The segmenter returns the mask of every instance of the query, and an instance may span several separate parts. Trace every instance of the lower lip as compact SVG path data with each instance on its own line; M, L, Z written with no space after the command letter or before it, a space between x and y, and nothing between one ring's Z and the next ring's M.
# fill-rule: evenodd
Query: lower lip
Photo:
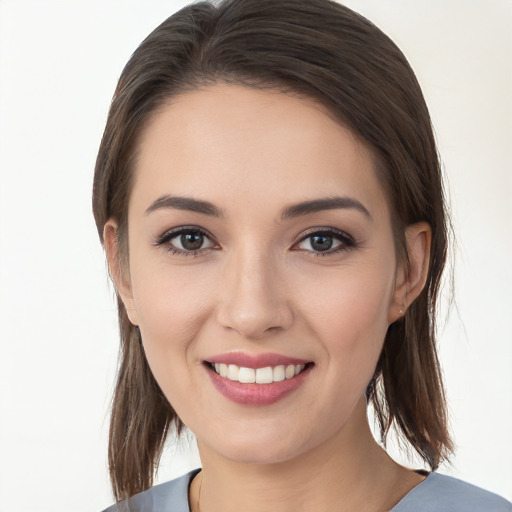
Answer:
M312 365L307 367L300 373L290 379L286 379L282 381L265 384L245 384L222 377L207 366L208 373L213 384L220 393L227 398L235 403L252 406L260 406L269 405L277 402L299 388L307 377L311 369Z

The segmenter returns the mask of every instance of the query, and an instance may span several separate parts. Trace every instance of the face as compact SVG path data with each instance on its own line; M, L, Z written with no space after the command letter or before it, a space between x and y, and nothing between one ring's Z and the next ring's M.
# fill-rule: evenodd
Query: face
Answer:
M397 318L401 289L387 201L374 169L371 153L346 129L331 119L314 102L273 91L261 91L234 85L217 85L178 96L156 114L144 131L140 144L128 214L129 270L117 284L133 324L139 325L148 362L160 387L185 424L197 435L199 445L231 460L263 463L289 460L341 436L353 421L375 368L388 325Z

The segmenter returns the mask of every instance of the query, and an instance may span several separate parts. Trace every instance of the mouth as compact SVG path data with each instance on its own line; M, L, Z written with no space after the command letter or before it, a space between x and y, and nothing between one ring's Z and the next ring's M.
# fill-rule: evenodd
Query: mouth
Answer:
M221 377L233 382L245 384L270 384L292 379L311 367L314 363L280 365L255 368L251 368L232 364L205 361L205 365L212 371Z
M203 361L203 366L206 370L214 387L226 398L235 403L247 406L264 406L273 404L283 399L301 388L307 380L315 363L276 354L261 354L257 356L240 353L232 353L212 357Z

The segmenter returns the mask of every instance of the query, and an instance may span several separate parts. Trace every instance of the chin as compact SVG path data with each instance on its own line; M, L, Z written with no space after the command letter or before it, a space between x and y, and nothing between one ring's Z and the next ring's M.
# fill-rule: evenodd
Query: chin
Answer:
M228 446L222 454L227 459L241 464L262 465L270 465L284 463L292 460L299 455L297 447L269 446L269 444L264 445L251 443L250 445L246 444L240 447L234 446ZM220 451L222 447L216 446L217 451Z
M230 435L226 436L226 430L207 436L202 442L201 435L197 436L199 449L201 457L213 452L224 459L241 464L268 465L284 463L295 459L306 453L314 447L323 443L325 439L321 439L318 432L307 434L303 431L294 431L293 426L285 426L281 425L274 429L266 429L262 426L250 429L246 426L239 429L231 429Z

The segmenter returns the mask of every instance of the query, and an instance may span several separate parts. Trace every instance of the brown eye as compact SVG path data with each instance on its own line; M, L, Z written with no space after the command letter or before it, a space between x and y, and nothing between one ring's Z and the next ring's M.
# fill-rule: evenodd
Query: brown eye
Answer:
M189 233L180 235L180 242L183 249L188 250L197 250L201 248L203 244L204 240L204 236L200 233Z
M190 253L204 250L205 249L213 248L215 245L211 239L201 231L188 229L186 230L181 230L178 232L171 233L163 237L158 243L160 245L168 245L175 251L185 253Z

